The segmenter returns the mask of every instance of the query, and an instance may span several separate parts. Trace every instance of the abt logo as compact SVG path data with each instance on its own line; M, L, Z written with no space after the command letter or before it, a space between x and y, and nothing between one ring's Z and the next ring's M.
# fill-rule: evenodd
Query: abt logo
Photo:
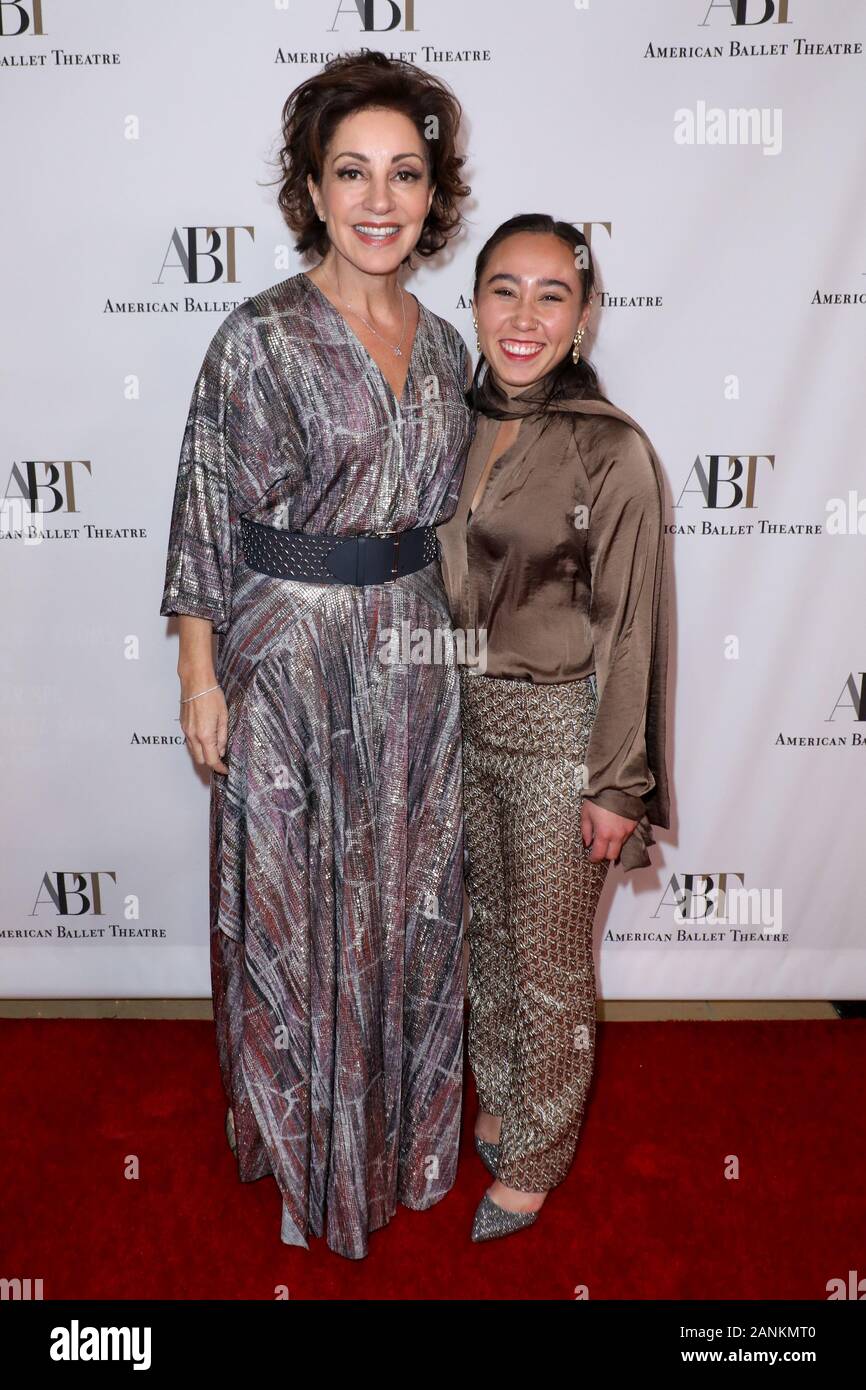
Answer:
M75 513L79 510L76 503L75 465L85 469L88 476L92 476L91 460L64 459L60 460L23 460L13 465L6 488L5 497L0 500L0 515L4 532L13 523L21 524L24 511L33 516L58 512Z
M789 0L712 0L700 27L708 25L710 14L719 9L731 16L731 24L739 26L756 26L774 20L779 24L792 23L788 18Z
M707 509L755 508L758 464L763 462L774 470L776 455L733 456L735 455L706 455L706 464L700 454L696 459L681 493L674 506L678 508L683 505L683 496L699 492ZM689 486L693 477L697 486Z
M40 36L44 35L42 11L42 0L29 0L29 4L21 0L0 0L0 37L17 37L25 33Z
M866 672L850 672L838 698L825 722L834 722L834 718L840 707L844 710L851 710L853 717L853 722L866 722ZM860 735L854 735L855 740L859 739ZM860 676L859 684L855 676Z
M9 535L19 528L34 527L41 538L43 533L42 518L56 512L73 513L78 511L75 495L75 464L85 469L89 477L93 477L89 459L22 459L20 464L14 462L6 487L6 494L0 500L0 535Z
M254 242L254 228L250 226L186 226L181 229L175 228L172 233L156 284L163 284L163 272L167 269L182 269L187 284L237 283L237 233L246 232ZM200 245L200 238L209 238L210 245ZM169 259L174 251L177 261L170 264Z
M31 914L36 916L40 908L48 904L52 912L62 916L103 915L100 875L107 876L113 883L117 882L116 871L67 871L45 872Z
M416 32L415 19L415 0L403 0L401 5L394 0L341 0L329 32L336 30L341 16L349 14L360 20L360 28L365 32L386 32L401 28L407 32ZM376 23L377 19L388 19L386 23Z

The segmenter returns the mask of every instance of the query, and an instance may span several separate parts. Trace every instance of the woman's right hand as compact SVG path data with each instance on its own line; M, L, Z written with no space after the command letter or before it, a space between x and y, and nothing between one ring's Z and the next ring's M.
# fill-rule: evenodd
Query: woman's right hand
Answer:
M222 774L227 774L229 770L223 759L226 750L228 729L228 712L224 693L219 685L213 690L208 690L209 686L216 684L215 677L209 680L194 682L181 681L181 699L187 699L203 689L209 692L181 704L180 722L189 748L196 763L201 766L206 766Z
M619 859L624 843L636 828L637 822L621 816L597 805L591 801L584 799L581 817L581 830L583 841L589 851L588 858L591 862L600 862L604 860L616 863Z

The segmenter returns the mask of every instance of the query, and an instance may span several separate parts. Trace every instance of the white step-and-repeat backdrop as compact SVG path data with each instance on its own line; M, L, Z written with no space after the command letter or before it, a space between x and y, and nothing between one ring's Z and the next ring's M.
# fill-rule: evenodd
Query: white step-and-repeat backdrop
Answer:
M3 847L0 993L10 996L208 995L208 786L188 756L178 722L177 626L158 615L179 445L194 380L210 337L233 305L302 268L268 186L286 94L333 54L366 46L407 58L447 79L465 107L469 223L451 253L413 276L411 288L474 344L468 303L475 252L500 221L520 211L544 211L580 224L590 237L605 288L590 347L608 395L642 423L659 450L669 484L667 520L674 576L670 754L675 818L644 871L610 874L598 919L600 990L608 997L865 997L863 804L866 784L866 476L864 470L866 279L866 8L861 0L291 0L185 0L163 7L92 0L0 2L5 254L2 258Z

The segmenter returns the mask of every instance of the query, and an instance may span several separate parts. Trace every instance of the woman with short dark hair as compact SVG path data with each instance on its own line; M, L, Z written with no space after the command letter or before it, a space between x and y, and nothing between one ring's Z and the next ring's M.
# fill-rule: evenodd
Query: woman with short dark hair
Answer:
M279 202L300 252L318 252L319 264L251 297L229 314L210 343L193 395L179 463L161 613L180 615L181 724L195 760L211 769L211 961L219 1062L228 1104L227 1127L242 1182L273 1173L282 1194L281 1240L305 1247L311 1232L347 1258L366 1255L369 1233L390 1221L398 1202L420 1210L440 1201L456 1178L462 1074L462 842L458 672L454 662L386 661L395 631L451 631L434 527L454 513L472 427L464 393L472 371L459 332L400 287L399 270L442 249L460 227L459 104L443 82L417 68L374 52L338 58L295 90L284 107ZM221 637L214 668L211 632Z

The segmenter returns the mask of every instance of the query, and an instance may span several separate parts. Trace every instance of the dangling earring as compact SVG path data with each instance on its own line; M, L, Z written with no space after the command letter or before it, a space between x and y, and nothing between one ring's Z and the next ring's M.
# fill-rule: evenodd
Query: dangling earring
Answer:
M584 328L579 328L573 344L573 349L572 356L573 362L576 366L580 359L580 346L584 333Z
M475 331L476 345L476 351L480 353L481 351L481 346L478 334L478 325L477 320L473 314L473 323Z

